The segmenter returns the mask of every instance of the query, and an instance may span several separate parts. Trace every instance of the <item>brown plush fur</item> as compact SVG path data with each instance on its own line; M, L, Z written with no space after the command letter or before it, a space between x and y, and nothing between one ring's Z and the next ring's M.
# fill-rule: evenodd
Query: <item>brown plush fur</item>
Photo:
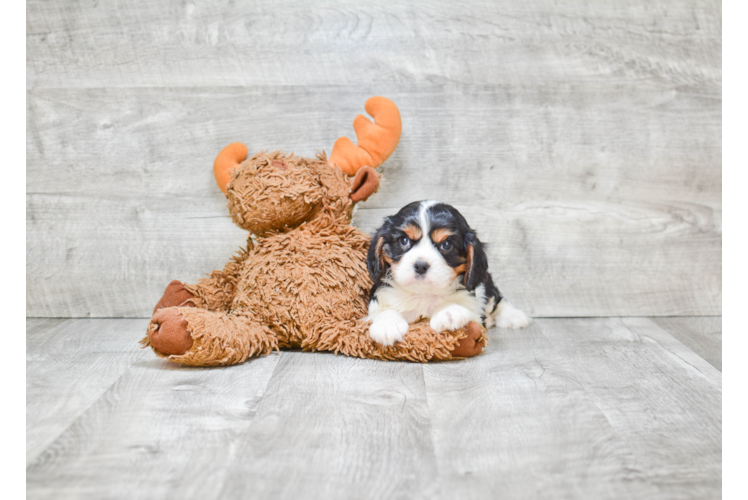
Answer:
M313 351L330 351L356 357L423 362L431 360L446 360L478 354L486 344L485 330L474 322L459 331L434 332L426 319L412 324L403 342L387 348L371 340L367 320L368 292L372 285L365 263L370 237L349 224L354 203L351 199L352 180L338 168L329 164L323 152L313 159L275 152L261 152L245 160L232 172L227 188L228 207L233 221L256 236L220 271L215 271L194 285L179 286L179 282L172 282L157 307L148 329L148 336L140 342L173 362L195 366L214 366L240 363L249 358L281 348L300 348Z

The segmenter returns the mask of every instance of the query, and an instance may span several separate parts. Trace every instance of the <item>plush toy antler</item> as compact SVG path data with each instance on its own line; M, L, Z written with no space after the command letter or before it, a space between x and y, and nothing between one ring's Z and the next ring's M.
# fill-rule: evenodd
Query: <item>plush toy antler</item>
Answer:
M374 123L364 116L359 114L354 120L353 126L358 140L358 146L354 145L351 140L346 137L341 137L336 140L328 163L337 165L345 173L350 176L355 175L364 166L375 168L387 160L397 146L401 133L401 120L398 108L390 99L379 96L369 98L365 105L366 112L374 118Z
M365 109L374 119L374 124L360 113L354 120L354 127L359 145L355 145L346 137L341 137L336 140L328 162L338 167L350 177L359 173L353 183L355 189L364 184L378 184L378 177L368 170L362 171L364 167L375 168L387 160L398 145L402 127L399 110L393 102L385 97L376 96L366 100ZM232 171L247 158L248 148L239 141L225 147L217 156L214 163L214 172L217 183L225 195L227 185L230 180ZM366 189L351 197L356 202L366 198L362 193L371 191Z
M247 146L239 142L235 142L223 148L214 161L214 173L217 183L225 195L227 190L226 186L230 180L232 171L247 158L248 152Z

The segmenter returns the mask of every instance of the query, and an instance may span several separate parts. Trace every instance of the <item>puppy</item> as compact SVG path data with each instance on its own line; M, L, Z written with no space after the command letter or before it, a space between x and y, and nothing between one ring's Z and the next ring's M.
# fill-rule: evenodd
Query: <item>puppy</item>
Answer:
M504 328L526 328L530 320L526 314L512 306L500 293L488 271L488 264L484 246L459 212L452 206L432 200L410 203L393 216L385 218L384 224L374 234L367 258L367 264L373 283L369 298L370 337L386 347L404 339L410 323L422 318L430 318L430 326L437 331L461 329L471 321L480 321L487 329L495 324Z

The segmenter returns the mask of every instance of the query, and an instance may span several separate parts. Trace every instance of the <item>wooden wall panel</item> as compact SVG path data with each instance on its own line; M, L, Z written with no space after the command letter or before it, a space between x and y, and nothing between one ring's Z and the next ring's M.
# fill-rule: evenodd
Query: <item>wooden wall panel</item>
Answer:
M451 83L523 86L540 84L565 85L572 81L614 83L622 81L654 82L678 85L715 85L721 81L721 3L713 0L598 0L590 2L500 1L420 1L399 3L386 1L262 1L242 2L201 0L182 3L142 0L123 3L86 1L35 1L27 2L27 24L28 84L33 87L222 86L274 85L437 85Z
M491 265L502 289L518 305L537 316L658 315L721 314L721 8L718 2L603 2L556 5L535 2L383 4L253 2L249 4L140 2L121 5L80 2L28 2L27 16L27 315L54 317L147 317L169 279L193 280L224 263L247 236L230 221L211 172L212 159L224 145L239 139L253 150L279 148L305 155L329 148L339 135L352 135L352 120L370 94L388 95L401 107L404 126L400 147L381 169L385 177L379 193L360 208L355 224L368 231L409 201L434 197L459 207L491 247Z

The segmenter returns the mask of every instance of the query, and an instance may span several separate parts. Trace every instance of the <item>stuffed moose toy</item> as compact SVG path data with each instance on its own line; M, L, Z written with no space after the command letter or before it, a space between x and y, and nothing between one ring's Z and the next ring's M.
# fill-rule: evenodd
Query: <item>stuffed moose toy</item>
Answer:
M353 122L359 145L342 136L335 142L329 160L323 151L313 159L280 152L261 152L248 157L248 147L236 142L221 150L214 164L215 179L228 200L228 209L234 222L253 235L225 267L192 285L172 281L155 307L142 347L150 346L158 356L183 365L200 366L230 365L283 348L336 352L355 357L422 362L467 357L478 354L486 345L485 328L473 321L463 329L436 333L425 319L412 323L404 340L386 348L369 338L368 294L372 284L365 261L371 237L350 225L354 205L378 191L380 179L374 169L389 157L398 144L401 131L400 113L394 103L384 97L371 97L364 106L375 122L359 114Z

